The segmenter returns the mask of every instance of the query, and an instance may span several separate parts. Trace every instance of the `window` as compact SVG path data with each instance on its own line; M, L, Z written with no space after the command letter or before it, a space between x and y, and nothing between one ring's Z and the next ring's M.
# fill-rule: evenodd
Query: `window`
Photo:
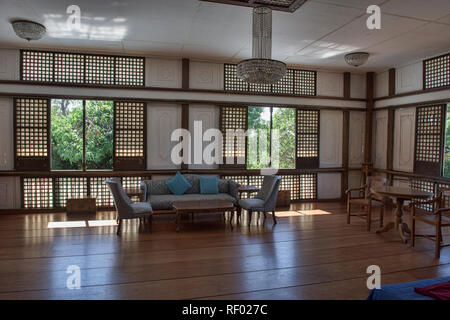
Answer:
M94 84L128 86L144 86L144 79L145 59L142 57L130 57L73 53L47 52L41 51L21 50L21 80L29 81L67 83L78 84Z
M141 102L132 102L122 101L120 102L115 102L114 109L115 122L114 135L114 168L121 170L137 170L146 168L145 158L146 150L146 144L145 140L146 134L146 104Z
M446 177L450 178L450 102L448 105L447 103L446 114L446 120L445 139L444 160L443 175Z
M49 170L49 107L49 99L19 98L14 100L15 107L14 110L15 136L15 168L18 170Z
M52 170L89 170L112 169L113 141L113 101L103 101L55 99L51 101L51 166Z
M295 169L295 108L263 107L248 107L248 136L247 159L247 169L258 169L273 166L282 169Z
M423 62L424 74L424 89L428 89L442 87L450 85L450 54L445 55L426 60Z
M249 84L237 77L236 71L237 67L233 64L224 64L224 90L229 91L254 92L268 93L285 94L305 95L312 96L316 96L316 91L317 75L316 71L303 70L287 69L286 74L278 83L271 85Z
M221 166L245 167L245 135L240 136L238 134L239 131L244 134L247 129L247 121L248 107L242 107L222 106L220 109L220 129L223 135L223 165ZM233 132L233 137L227 136Z
M416 134L415 157L415 173L426 175L437 176L441 176L442 150L443 142L441 138L443 136L444 124L443 125L444 119L445 105L437 105L433 106L418 107L416 111Z
M297 168L319 168L319 122L320 112L317 110L301 109L297 109Z

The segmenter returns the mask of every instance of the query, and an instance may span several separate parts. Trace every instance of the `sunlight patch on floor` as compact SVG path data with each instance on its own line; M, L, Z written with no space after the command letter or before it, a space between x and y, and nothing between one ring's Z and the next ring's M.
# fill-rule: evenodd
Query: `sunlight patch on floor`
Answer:
M117 226L117 224L116 220L91 220L87 221L65 221L49 222L48 225L48 229L67 228L79 228L94 227L113 226Z
M332 213L327 211L317 209L315 210L308 210L288 211L276 211L276 216L279 217L283 217L302 216L323 215L328 215Z
M64 228L75 228L86 227L86 222L84 221L60 221L56 222L50 222L48 223L48 227L49 229Z

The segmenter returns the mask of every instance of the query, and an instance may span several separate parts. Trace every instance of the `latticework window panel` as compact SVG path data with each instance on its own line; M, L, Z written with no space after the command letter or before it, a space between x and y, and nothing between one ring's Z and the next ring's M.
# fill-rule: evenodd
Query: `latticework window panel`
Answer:
M294 94L303 95L316 96L316 91L317 75L316 71L298 70L294 70Z
M431 175L440 175L441 169L442 144L443 120L443 113L445 109L445 105L439 105L435 106L417 107L416 124L416 138L415 161L415 172Z
M115 85L134 86L144 86L144 58L130 57L115 57Z
M34 51L21 51L21 80L29 81L50 82L54 81L54 76L53 61L54 57L53 53L48 52Z
M29 81L48 82L101 85L136 86L145 86L144 80L145 60L143 57L131 57L100 55L73 53L46 52L27 50L23 50L21 60L21 79Z
M294 92L294 70L290 69L287 69L286 74L282 79L272 86L272 92L274 93L289 94L293 94Z
M49 105L49 100L45 99L23 98L16 98L14 101L14 134L15 140L14 153L15 161L14 165L16 170L49 170L50 165L49 160L49 118L50 114Z
M249 185L258 187L258 188L262 187L264 176L258 175L251 175L247 177L249 178L248 179Z
M254 92L267 93L289 94L306 95L312 96L316 95L316 87L317 77L315 71L287 69L286 74L279 82L273 85L253 84L249 84L239 78L236 73L237 66L233 64L224 64L224 90L229 91Z
M299 199L302 200L310 200L317 199L317 174L302 174L300 175L299 176Z
M33 178L22 178L22 191L23 207L29 209L45 209L53 207L53 182L52 178L40 178L37 177Z
M427 89L436 88L450 85L450 54L438 57L427 60L424 61L424 88Z
M74 198L78 198L87 196L88 192L88 178L84 177L60 177L54 179L54 204L55 208L62 208L66 207L67 199Z
M44 157L48 156L48 99L39 99L17 98L15 102L16 132L16 156L21 157Z
M85 59L84 55L80 54L60 53L55 53L54 56L55 61L54 66L54 82L73 83L84 83L84 69Z
M114 76L114 57L108 56L86 55L86 67L85 65L86 73L85 80L87 84L107 84L112 85L115 83Z
M424 191L434 193L435 184L432 182L421 180L411 179L410 182L410 188ZM433 204L426 204L424 205L420 205L419 208L420 208L427 211L433 211L434 207L433 208ZM413 201L424 201L424 199L413 199Z
M251 92L255 92L268 93L272 92L272 86L267 84L255 84L251 83L250 85L249 83L249 91Z
M236 73L237 69L236 65L232 64L225 64L224 67L224 90L231 91L248 91L249 89L249 84L239 78Z
M96 206L99 208L109 208L114 207L114 201L110 191L104 180L112 179L112 177L90 177L89 179L90 195L96 197Z
M446 208L449 208L450 206L450 196L445 196L445 194L442 198L442 206ZM446 191L447 194L450 190L450 184L444 184L440 183L439 185L438 183L438 191Z
M318 167L319 147L319 121L320 113L318 110L298 109L297 110L297 168L314 168Z
M121 167L131 169L140 169L145 168L145 125L146 121L145 117L146 113L145 103L139 102L115 102L115 131L114 142L115 168ZM133 162L123 162L123 167L120 163L120 158L129 158L127 159Z
M300 200L300 176L298 175L281 175L282 178L280 186L280 190L285 190L290 191L290 194L291 200Z
M244 135L241 139L237 136L237 130L242 130L242 135L247 129L247 119L248 109L245 107L236 107L222 106L220 112L220 125L221 131L223 135L223 151L224 165L228 164L226 159L232 159L234 164L238 165L237 161L238 157L242 159L242 165L245 165L245 139ZM230 132L231 129L236 135L235 135L232 143L227 142L227 138L232 139L228 135Z

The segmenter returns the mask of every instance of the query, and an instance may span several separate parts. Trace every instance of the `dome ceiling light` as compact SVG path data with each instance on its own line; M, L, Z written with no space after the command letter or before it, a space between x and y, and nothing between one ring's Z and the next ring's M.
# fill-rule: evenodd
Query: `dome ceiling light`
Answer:
M271 59L272 51L272 10L267 7L255 7L253 10L253 38L252 59L242 60L237 66L237 76L246 82L257 84L275 84L286 75L286 66L283 62Z
M24 20L19 20L17 21L13 21L12 24L13 29L17 36L18 36L23 39L25 39L29 41L33 40L37 40L41 39L46 32L46 27L43 25L35 22Z
M356 67L360 66L367 62L367 61L369 57L369 53L363 52L353 52L355 53L350 53L346 55L345 56L345 61L350 65Z

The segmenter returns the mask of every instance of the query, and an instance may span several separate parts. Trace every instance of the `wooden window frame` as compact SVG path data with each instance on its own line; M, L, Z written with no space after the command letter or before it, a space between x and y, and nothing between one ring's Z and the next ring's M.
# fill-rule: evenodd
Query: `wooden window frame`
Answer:
M295 121L296 125L296 169L318 169L320 166L320 110L309 108L296 108L296 117ZM300 157L298 153L299 151L299 137L301 134L308 135L315 135L317 142L317 156L311 157ZM300 132L298 127L299 123L299 111L311 111L317 113L317 132Z
M445 131L446 109L446 104L439 104L437 105L430 105L418 107L416 109L415 141L414 154L414 173L423 175L434 176L442 176L443 168L444 145L445 143ZM441 107L440 114L440 127L438 133L419 133L419 123L420 111L427 108L432 108L435 107ZM439 141L439 153L438 157L439 161L436 162L432 161L426 161L418 160L418 149L420 148L419 141L420 136L434 136L438 137Z
M228 73L227 69L231 67L236 68L236 64L225 63L223 75L224 91L231 92L240 92L247 93L245 92L267 94L274 94L298 96L317 96L317 71L312 70L292 69L288 69L286 74L290 74L292 77L291 81L284 78L274 85L265 85L249 84L239 79L239 83L231 83L227 89L228 80L227 77ZM309 87L301 86L298 80L300 79L303 73L310 73L313 78L313 88ZM291 82L292 87L290 91L285 83L286 81ZM236 78L237 74L233 74L229 77ZM242 89L233 89L233 87L241 87ZM307 94L304 93L306 90Z
M42 98L14 98L13 108L13 112L14 142L13 140L14 148L14 168L17 170L32 171L36 170L37 171L41 170L46 171L50 171L50 128L51 124L50 109L50 99ZM17 148L18 150L18 130L23 127L18 125L18 114L17 105L19 100L39 100L46 101L46 132L47 138L46 145L47 149L46 152L46 156L26 156L18 155Z
M137 101L114 101L114 120L113 163L113 169L118 171L135 170L145 170L147 165L147 105L145 102ZM119 119L118 114L117 105L124 103L135 103L142 104L143 112L143 129L134 129L130 128L124 129L120 129L120 131L138 131L142 130L142 148L143 156L117 156L118 151L117 146L119 142L117 138L119 133L118 124Z
M99 85L105 85L115 87L145 87L145 73L146 65L145 57L137 56L110 55L102 54L89 54L73 52L46 51L22 49L20 52L20 80L25 82L48 83L58 83L72 85L90 85L94 86ZM25 79L24 55L27 53L39 53L52 55L51 72L49 75L50 80L29 80ZM55 55L65 55L82 57L82 66L76 69L83 74L73 73L79 76L76 81L68 81L62 80L58 81L56 76L57 72ZM88 82L87 75L88 70L87 69L88 57L96 59L112 59L111 81L105 82L97 81L93 80ZM118 67L129 64L128 74ZM67 68L67 64L71 62L64 63L60 61L64 59L59 59L60 63ZM130 62L125 63L122 63L124 59L130 59ZM136 65L143 65L136 71L135 69ZM131 60L138 60L138 63L131 62ZM102 71L95 68L96 71ZM71 78L74 74L70 74Z
M233 164L227 164L227 159L225 155L226 141L226 130L230 128L224 128L224 116L225 108L233 108L244 110L245 118L243 121L244 125L244 128L239 128L246 132L248 129L248 107L244 106L220 106L219 117L219 128L222 133L223 137L222 155L223 163L218 167L224 168L246 169L247 153L247 147L248 143L247 141L247 137L245 137L244 163L245 164L238 164L237 161L238 157L236 155L237 146L237 142L235 139L233 147L235 151L235 155L233 158Z
M426 90L444 87L450 86L450 53L442 55L428 59L423 61L423 89ZM445 70L445 66L446 65L442 66L442 70L436 71L440 66L434 66L429 64L436 63L440 63L439 61L440 59L447 60L442 62L442 64L447 64L446 68ZM445 83L439 85L435 83L441 81ZM439 75L440 76L446 79L439 79ZM430 78L433 77L433 79Z

